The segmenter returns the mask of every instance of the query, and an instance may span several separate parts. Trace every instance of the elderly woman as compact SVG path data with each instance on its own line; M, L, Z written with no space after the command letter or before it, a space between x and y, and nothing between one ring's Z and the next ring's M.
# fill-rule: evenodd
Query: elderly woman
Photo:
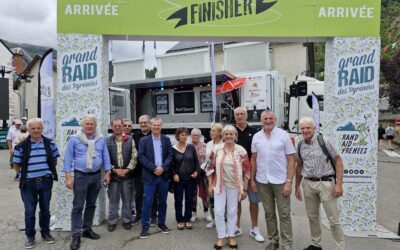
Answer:
M205 161L201 166L203 170L207 170L206 169L210 162L211 164L210 158L213 148L219 145L223 144L222 137L222 133L223 125L219 123L215 123L215 124L211 126L210 133L211 141L209 141L206 145L206 157ZM212 196L208 196L208 202L210 210L211 218L210 222L205 226L208 228L212 228L215 226L214 215L214 199ZM209 185L208 179L209 178L205 177L206 187L210 186Z
M172 169L174 184L175 212L176 213L177 227L179 230L183 230L186 225L186 229L193 229L191 221L192 213L193 199L197 185L196 179L200 171L200 167L197 155L196 149L192 144L187 144L188 130L187 128L179 128L176 130L175 137L179 143L173 146L173 153L174 157ZM183 215L182 213L182 207L183 197L185 197L185 210Z
M193 201L192 213L192 217L191 222L195 222L197 217L196 218L197 212L197 194L202 200L203 208L206 218L207 221L212 221L212 218L208 210L209 208L207 197L207 188L204 181L205 173L204 171L200 171L199 177L197 178L198 190L196 187L195 192L195 193ZM205 162L206 144L200 141L202 135L200 129L194 128L191 132L191 139L192 143L191 143L196 149L200 165L201 165Z
M237 248L237 242L234 233L236 229L237 215L237 207L238 201L246 198L249 178L250 174L250 162L246 150L241 146L235 143L237 136L237 130L231 125L227 125L222 131L222 136L224 143L214 148L210 157L212 161L207 170L209 177L209 184L208 191L210 196L214 195L214 200L215 222L218 238L214 246L215 249L222 249L225 238L228 238L228 243L231 248ZM227 221L225 224L224 216L225 212L227 215Z

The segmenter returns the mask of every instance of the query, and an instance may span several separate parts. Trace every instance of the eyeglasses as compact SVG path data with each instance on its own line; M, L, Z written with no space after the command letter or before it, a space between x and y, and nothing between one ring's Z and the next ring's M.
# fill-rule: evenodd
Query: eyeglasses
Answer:
M124 127L132 127L132 125L124 125Z

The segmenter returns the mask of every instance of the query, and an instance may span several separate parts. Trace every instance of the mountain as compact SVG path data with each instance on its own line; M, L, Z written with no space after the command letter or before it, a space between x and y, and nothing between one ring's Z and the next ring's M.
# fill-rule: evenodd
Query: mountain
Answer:
M357 131L354 125L350 122L348 122L345 126L341 126L337 128L337 131Z
M48 47L39 46L28 44L11 42L4 40L3 41L10 49L19 47L22 48L33 58L37 55L41 56L50 48ZM56 59L56 51L54 51L55 57Z
M73 117L70 121L62 123L61 127L62 126L80 126L79 123L75 117Z

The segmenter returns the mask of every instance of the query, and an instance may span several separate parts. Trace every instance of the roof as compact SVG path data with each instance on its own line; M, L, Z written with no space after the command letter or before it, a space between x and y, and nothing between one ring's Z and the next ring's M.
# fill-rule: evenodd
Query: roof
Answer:
M27 66L24 71L24 73L26 73L30 72L30 71L36 63L41 61L42 57L43 56L36 55L32 60ZM53 59L52 62L53 71L57 72L57 61Z
M27 66L33 59L29 53L24 49L20 47L16 47L11 49L14 53L14 55L21 55L23 57L24 61L26 64Z
M4 47L13 55L14 55L13 51L10 49L2 39L0 39L0 43L3 44Z
M41 58L41 56L37 55L36 55L26 67L24 70L24 72L30 72L31 68L32 69L36 62L40 62Z
M195 49L206 48L210 45L209 42L192 42L182 41L178 43L166 52L167 53L175 53L175 52L191 50ZM223 42L216 42L215 45L224 44ZM231 43L230 41L229 43ZM226 42L225 44L227 44Z
M133 87L138 88L151 88L168 87L188 85L199 84L206 84L211 83L211 73L203 73L199 74L168 77L148 79L132 81L121 82L112 84L114 87L127 88ZM216 82L220 82L230 80L236 77L228 71L220 71L216 73Z

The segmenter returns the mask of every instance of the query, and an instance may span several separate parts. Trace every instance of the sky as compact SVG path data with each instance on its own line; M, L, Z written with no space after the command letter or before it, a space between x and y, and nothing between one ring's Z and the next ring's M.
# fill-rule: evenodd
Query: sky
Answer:
M24 43L54 48L57 48L56 17L57 0L0 0L0 38L11 42ZM118 60L134 59L142 57L142 42L122 41L118 41L112 43L113 59ZM156 54L162 54L178 42L157 42L157 49ZM150 50L154 47L146 44L146 54L155 54Z

